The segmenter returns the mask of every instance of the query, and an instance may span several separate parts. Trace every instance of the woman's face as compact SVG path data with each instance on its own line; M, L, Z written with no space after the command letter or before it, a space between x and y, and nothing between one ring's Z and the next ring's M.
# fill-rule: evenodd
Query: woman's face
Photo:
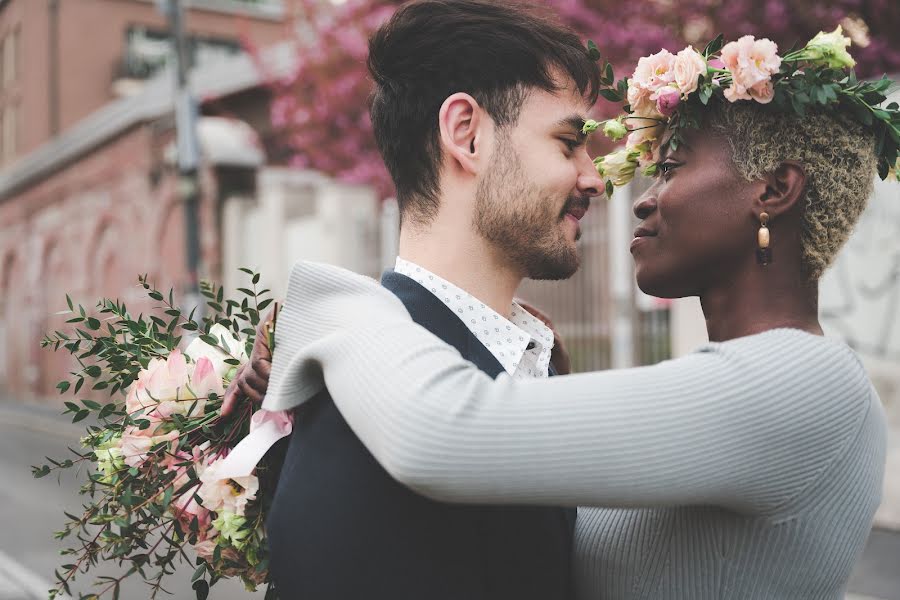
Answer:
M726 141L697 130L689 130L682 135L684 140L675 151L664 146L659 160L657 176L652 186L634 205L634 214L641 220L630 248L635 262L636 276L639 287L650 295L669 298L700 295L711 286L727 282L738 269L755 260L756 238L759 224L753 211L753 201L765 192L765 182L747 182L732 166L730 149Z

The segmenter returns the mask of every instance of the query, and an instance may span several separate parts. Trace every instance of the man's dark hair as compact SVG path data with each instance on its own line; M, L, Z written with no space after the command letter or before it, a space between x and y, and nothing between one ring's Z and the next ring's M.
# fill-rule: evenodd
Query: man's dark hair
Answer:
M376 142L394 182L402 216L423 223L430 221L437 212L440 158L438 115L441 105L448 96L458 92L468 93L480 104L501 129L516 123L522 104L531 89L557 92L561 82L553 80L554 69L571 79L582 95L594 103L600 86L600 73L577 34L557 22L544 10L529 4L499 0L416 0L400 8L370 39L368 67L375 84L370 108Z

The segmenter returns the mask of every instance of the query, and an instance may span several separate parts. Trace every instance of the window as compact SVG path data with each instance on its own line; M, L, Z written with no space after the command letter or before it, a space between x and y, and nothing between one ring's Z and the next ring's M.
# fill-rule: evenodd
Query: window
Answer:
M13 106L7 106L0 117L0 137L2 137L2 161L5 165L10 162L15 158L17 150L17 136L18 114L17 107Z
M18 48L20 35L20 31L17 26L3 39L2 48L2 60L3 86L6 87L16 81L17 73Z

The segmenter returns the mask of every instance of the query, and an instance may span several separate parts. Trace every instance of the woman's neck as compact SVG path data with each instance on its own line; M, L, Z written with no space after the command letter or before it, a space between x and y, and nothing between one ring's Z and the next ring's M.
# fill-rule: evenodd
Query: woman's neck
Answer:
M701 294L700 298L710 341L718 342L755 334L777 328L794 328L818 335L823 335L818 319L818 282L809 283L799 270L783 265L780 269L774 263L766 266L752 265L733 279L712 287Z

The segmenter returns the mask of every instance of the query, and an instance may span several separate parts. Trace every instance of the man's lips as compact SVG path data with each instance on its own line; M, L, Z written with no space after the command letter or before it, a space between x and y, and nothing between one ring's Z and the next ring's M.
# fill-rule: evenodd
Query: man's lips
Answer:
M585 215L587 211L587 208L573 207L568 210L566 214L573 216L576 220L580 221Z
M589 208L590 202L588 199L571 201L566 208L565 214L571 216L578 221L583 219Z

